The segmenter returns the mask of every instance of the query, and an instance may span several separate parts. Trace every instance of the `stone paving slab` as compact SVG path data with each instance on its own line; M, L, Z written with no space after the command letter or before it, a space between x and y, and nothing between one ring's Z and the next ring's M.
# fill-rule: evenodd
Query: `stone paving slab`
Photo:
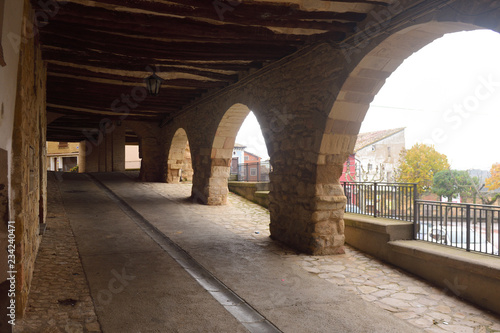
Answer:
M35 267L27 309L24 318L17 322L13 329L15 333L93 333L102 332L97 318L85 275L80 259L79 254L72 230L64 207L58 185L62 179L60 174L49 173L48 182L48 200L47 229L42 239L36 261Z
M59 186L66 194L63 200L80 252L83 267L86 273L92 297L96 306L96 311L104 333L114 333L177 332L181 333L202 332L246 332L245 326L239 322L203 288L167 253L150 236L145 233L129 215L96 184L84 175L72 174ZM162 203L156 202L147 202L151 210ZM71 193L76 186L81 193Z
M347 245L346 254L331 256L312 256L297 254L293 251L269 238L269 222L270 216L268 210L230 192L227 208L232 210L211 221L220 225L228 230L281 256L285 262L291 262L308 272L344 289L361 298L368 303L374 304L398 318L403 319L413 326L427 332L500 332L500 317L489 312L479 309L473 305L456 297L451 290L438 288L427 282L400 269L382 262ZM190 195L191 186L187 184L171 184L149 183L143 185L169 199L180 201Z
M224 206L203 206L187 200L188 195L173 191L170 200L164 200L149 184L125 182L123 176L105 174L96 176L152 224L181 247L240 297L281 330L288 333L317 332L395 332L420 332L417 328L400 319L382 311L376 306L354 297L349 292L307 272L292 262L285 262L281 256L271 251L269 247L263 247L232 232L214 221L240 220L247 217L241 215L240 207ZM269 244L278 244L269 241L269 237L265 237ZM154 207L148 203L155 202Z

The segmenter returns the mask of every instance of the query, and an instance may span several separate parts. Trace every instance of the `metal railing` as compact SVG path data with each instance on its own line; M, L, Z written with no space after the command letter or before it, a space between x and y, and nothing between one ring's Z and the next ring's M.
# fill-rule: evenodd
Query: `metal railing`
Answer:
M474 251L494 255L498 255L498 249L500 242L499 226L500 206L453 203L418 200L416 202L417 207L416 211L417 215L415 226L415 239L441 244L464 249L468 251Z
M346 212L368 215L375 217L381 217L409 221L415 221L415 201L417 197L417 189L416 184L410 183L378 183L356 182L341 182L347 199Z
M269 182L270 165L267 163L263 163L257 162L255 163L246 163L240 164L236 167L231 167L231 175L233 179L238 181L253 182Z

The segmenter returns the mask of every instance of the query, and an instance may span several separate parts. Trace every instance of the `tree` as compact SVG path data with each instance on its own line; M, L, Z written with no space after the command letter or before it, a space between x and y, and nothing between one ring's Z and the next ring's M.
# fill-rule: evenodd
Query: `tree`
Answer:
M413 183L417 183L417 189L419 194L429 191L432 186L434 174L440 171L446 170L450 168L446 155L440 153L435 150L434 146L430 145L416 143L411 149L402 151L400 156L399 165L396 171L396 178L398 182Z
M491 175L490 177L485 180L485 186L491 191L500 188L500 163L497 163L493 164L490 171Z
M435 173L433 179L432 192L440 196L446 196L449 203L454 198L458 196L466 197L474 195L475 189L479 184L477 177L471 178L467 171L449 170L443 170Z

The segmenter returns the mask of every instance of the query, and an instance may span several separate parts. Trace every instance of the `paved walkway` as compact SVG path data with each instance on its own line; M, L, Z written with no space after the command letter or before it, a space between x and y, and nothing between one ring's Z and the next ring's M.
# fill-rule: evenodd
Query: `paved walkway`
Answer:
M36 261L35 268L28 305L24 319L15 323L14 332L31 333L39 332L48 333L63 333L83 332L96 333L101 331L94 308L84 271L82 267L75 239L59 192L58 183L63 180L60 176L62 174L49 173L48 186L48 227L42 239Z
M232 214L211 220L240 236L272 251L281 256L284 261L294 263L306 271L348 291L408 322L412 325L427 332L500 332L500 318L477 308L459 299L449 291L437 288L419 278L380 261L349 246L346 246L346 255L318 256L299 255L269 239L269 212L264 208L230 192L227 205L231 208ZM156 183L140 184L174 201L176 198L190 196L190 185L167 185ZM288 278L290 285L297 287L302 283L292 276Z
M99 175L102 181L137 211L191 255L200 263L284 332L390 332L489 332L500 331L500 319L459 300L445 290L438 289L397 269L386 265L349 247L345 255L316 257L297 254L269 238L269 214L266 210L230 193L228 206L219 207L199 206L186 200L190 193L190 186L153 183L136 183L121 175ZM29 328L15 332L59 332L54 330L44 330L42 323L47 322L54 316L66 317L69 310L61 305L58 309L60 313L45 317L42 312L34 313L31 304L44 303L52 288L59 289L74 282L58 280L41 293L32 293L26 318L22 324ZM73 179L62 183L67 192L70 188L79 188L83 185L101 200L105 200L88 180L77 182ZM97 327L89 314L75 321L91 324L90 329L81 324L81 330L70 330L65 326L58 326L60 332L86 332ZM97 313L100 321L110 321L116 315L97 307ZM87 276L95 303L99 290L87 271ZM142 280L147 280L163 271L153 270L142 276ZM206 327L195 330L191 326L191 330L168 330L187 332L211 332ZM217 332L238 332L238 323L231 322L234 328ZM35 273L32 290L37 290L40 280ZM129 291L138 291L131 281ZM103 324L104 332L118 332L107 328ZM66 248L62 251L75 252L75 249ZM138 332L124 329L119 332ZM43 253L40 252L37 269ZM96 250L95 255L103 255Z

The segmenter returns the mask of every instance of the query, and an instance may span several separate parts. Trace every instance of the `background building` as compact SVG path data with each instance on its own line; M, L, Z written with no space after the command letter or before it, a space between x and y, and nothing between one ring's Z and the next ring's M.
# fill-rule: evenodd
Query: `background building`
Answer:
M394 174L401 152L405 147L405 128L396 128L387 130L363 133L359 133L355 146L354 153L350 155L344 166L343 174L340 180L344 181L395 182Z
M47 170L52 171L60 171L67 172L79 165L79 147L80 143L68 142L47 142Z

